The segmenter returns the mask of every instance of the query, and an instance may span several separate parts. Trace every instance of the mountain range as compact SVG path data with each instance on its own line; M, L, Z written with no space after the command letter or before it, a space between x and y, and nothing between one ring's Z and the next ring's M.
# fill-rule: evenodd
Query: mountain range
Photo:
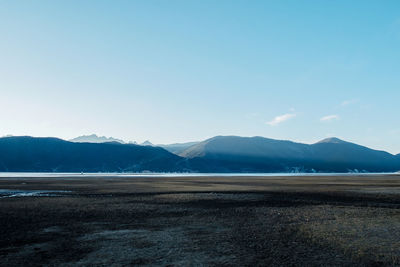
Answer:
M70 142L81 143L104 143L115 142L123 144L138 144L138 143L134 141L126 142L120 139L115 138L113 137L99 136L95 134L90 134L92 135L83 135L69 140ZM149 140L147 140L142 143L138 145L154 146ZM157 145L160 146L162 145Z
M126 142L120 139L119 139L112 137L99 136L95 134L90 134L92 135L84 135L68 140L71 142L75 142L80 143L84 142L89 143L100 143L117 142L123 144L138 144L137 142ZM153 146L158 146L163 148L175 154L178 154L186 149L191 146L200 142L175 143L173 144L159 144L155 145L148 140L147 140L142 143L138 145Z
M70 142L83 143L101 143L112 142L116 142L124 144L125 143L123 140L114 138L113 137L97 136L96 134L92 134L90 135L83 135L69 140Z
M0 171L49 172L202 172L247 172L251 173L276 172L392 172L400 170L400 155L393 155L389 153L372 149L335 138L328 138L314 144L305 144L282 140L277 140L261 137L217 136L204 141L157 146L150 143L142 145L121 143L115 139L105 138L107 142L85 142L81 139L73 142L55 138L38 138L26 136L0 138Z

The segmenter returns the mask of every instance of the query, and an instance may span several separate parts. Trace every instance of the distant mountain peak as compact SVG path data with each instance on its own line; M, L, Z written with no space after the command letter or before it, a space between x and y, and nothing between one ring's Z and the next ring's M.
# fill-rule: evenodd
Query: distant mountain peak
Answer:
M347 143L347 142L335 137L329 137L331 138L327 138L322 140L316 143L335 143L333 144Z
M82 142L91 143L101 143L112 142L116 142L124 144L125 142L122 140L111 137L99 136L95 134L92 134L88 135L84 135L68 140L71 142L84 143Z
M149 140L147 140L145 141L139 145L148 146L153 146L153 142L152 144Z

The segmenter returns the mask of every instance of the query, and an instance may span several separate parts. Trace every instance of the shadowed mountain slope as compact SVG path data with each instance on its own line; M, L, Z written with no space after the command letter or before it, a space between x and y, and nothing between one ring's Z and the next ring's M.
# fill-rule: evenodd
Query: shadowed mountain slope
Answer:
M179 143L169 144L163 145L165 144L157 145L171 152L172 153L179 155L180 153L184 151L190 147L195 145L199 143L200 142L189 142L185 143Z
M252 157L264 157L281 158L298 157L307 152L308 145L286 141L277 140L260 137L249 137L227 136L217 136L196 144L179 154L188 158L202 157L213 158L218 158L222 156L237 155Z
M400 170L399 160L393 155L384 151L373 150L367 147L340 140L340 142L323 140L315 144L311 145L314 155L313 159L315 162L315 168L323 168L327 171L344 170L350 169L365 170L373 172L386 171L395 171Z

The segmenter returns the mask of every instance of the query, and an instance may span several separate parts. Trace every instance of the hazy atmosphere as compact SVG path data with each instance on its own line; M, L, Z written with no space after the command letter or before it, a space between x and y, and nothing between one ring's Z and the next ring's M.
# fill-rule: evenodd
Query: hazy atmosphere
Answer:
M0 1L0 136L12 135L54 136L66 139L92 133L140 142L148 139L154 143L167 143L202 140L217 135L261 136L312 143L329 136L333 136L392 153L400 153L399 80L400 60L400 1L216 1L119 1L117 5L110 1Z

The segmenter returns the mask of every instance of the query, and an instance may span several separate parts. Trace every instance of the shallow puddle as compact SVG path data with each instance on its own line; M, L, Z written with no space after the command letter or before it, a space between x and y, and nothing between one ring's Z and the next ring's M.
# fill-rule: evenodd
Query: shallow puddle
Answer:
M0 189L0 198L19 197L45 197L43 196L50 197L61 196L62 193L67 193L72 191L54 190L51 191L47 190L25 190L5 189Z

